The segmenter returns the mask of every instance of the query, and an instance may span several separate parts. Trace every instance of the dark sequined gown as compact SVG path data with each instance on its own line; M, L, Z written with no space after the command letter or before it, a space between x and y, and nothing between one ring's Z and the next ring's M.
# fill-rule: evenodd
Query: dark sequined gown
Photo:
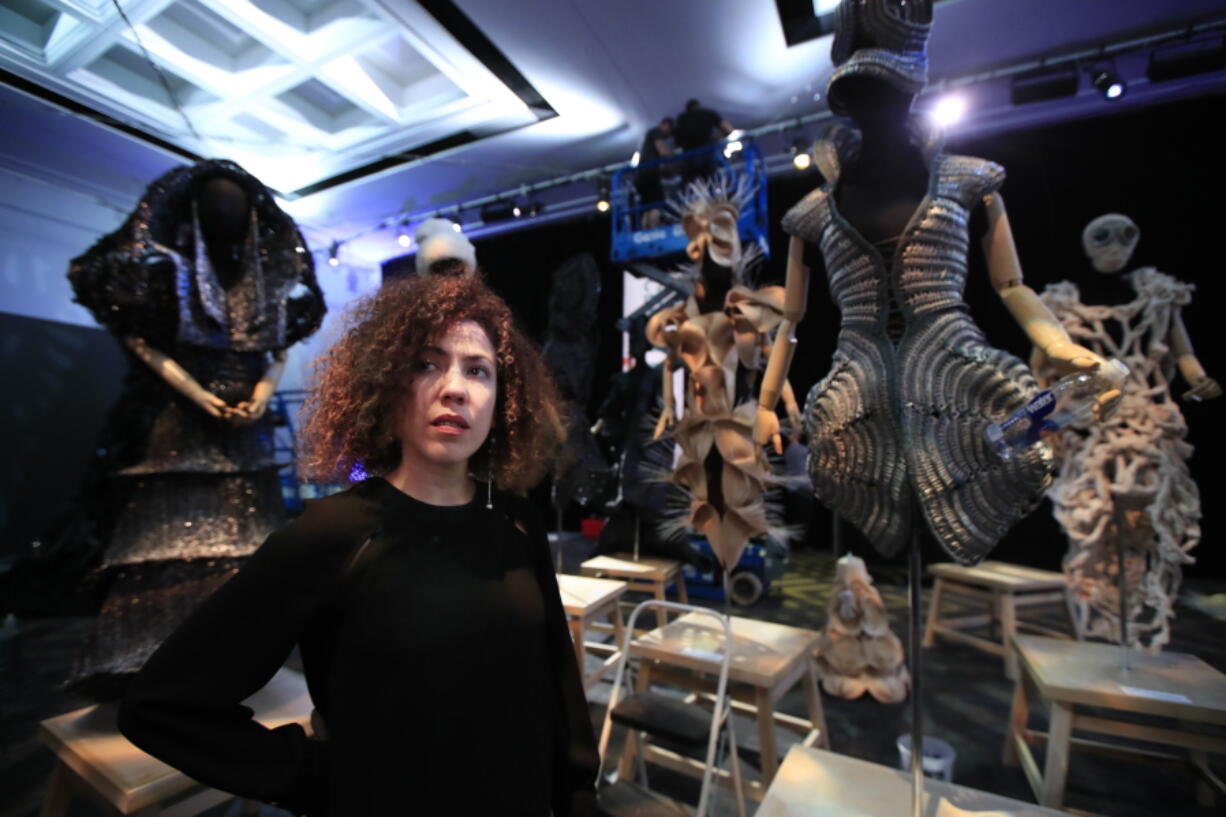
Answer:
M78 693L101 700L119 696L127 680L200 601L236 572L243 559L285 521L270 414L245 427L214 418L177 392L143 362L130 355L130 371L120 398L110 413L99 451L104 497L86 497L87 505L106 518L101 566L111 585L94 629L68 683ZM206 162L172 171L151 185L127 223L72 263L69 274L78 301L118 338L138 337L175 360L205 388L231 405L247 400L278 352L316 330L325 311L310 257L291 219L279 210L262 184L228 162ZM191 200L200 182L219 174L244 186L252 208L237 279L225 288L212 268Z
M859 147L856 133L840 129L835 138L818 144L815 155L826 182L788 211L782 223L786 232L821 247L830 289L842 317L831 371L808 393L805 411L810 444L809 467L816 494L826 505L853 523L886 555L898 552L922 519L949 555L967 565L981 561L1013 524L1035 508L1051 476L1052 456L1046 445L1035 446L1006 462L988 448L983 433L989 422L1004 420L1038 391L1027 365L1015 356L989 346L963 301L969 244L968 223L972 209L1004 182L1004 169L983 159L942 154L931 139L926 151L930 176L928 190L888 261L835 210L834 193L842 166ZM892 316L902 323L901 335L892 331Z

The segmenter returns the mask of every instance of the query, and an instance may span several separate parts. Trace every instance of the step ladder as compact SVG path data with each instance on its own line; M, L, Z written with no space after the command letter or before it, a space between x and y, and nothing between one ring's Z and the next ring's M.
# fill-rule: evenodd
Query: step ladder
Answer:
M678 614L693 613L709 616L719 621L725 632L724 645L733 645L731 625L727 616L703 607L651 599L637 605L629 617L599 742L601 764L598 779L598 802L601 813L610 817L706 817L710 808L712 779L724 755L728 756L739 816L745 817L744 791L727 686L732 650L724 648L712 711L677 697L646 690L635 691L623 699L622 683L628 680L627 666L631 652L636 620L643 610L672 611ZM697 809L690 807L649 789L644 748L649 737L664 739L690 749L699 750L706 744L705 764ZM622 780L616 772L605 778L604 767L614 722L628 729L627 746L637 740L637 780Z

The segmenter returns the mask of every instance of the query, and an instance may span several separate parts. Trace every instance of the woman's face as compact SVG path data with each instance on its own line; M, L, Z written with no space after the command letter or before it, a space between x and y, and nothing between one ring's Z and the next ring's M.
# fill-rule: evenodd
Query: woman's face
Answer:
M451 326L436 344L423 350L414 367L414 376L401 410L398 432L404 458L438 465L465 464L484 442L489 434L493 420L496 398L495 350L485 330L475 321L461 321Z

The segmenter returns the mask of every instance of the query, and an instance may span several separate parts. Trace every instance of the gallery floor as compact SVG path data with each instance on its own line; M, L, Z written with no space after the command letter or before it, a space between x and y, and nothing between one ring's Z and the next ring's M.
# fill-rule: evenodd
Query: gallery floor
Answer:
M18 637L4 641L0 661L0 817L35 817L53 757L33 736L40 720L84 705L58 690L75 652L90 626L82 617L22 620ZM924 651L926 732L949 741L957 751L955 782L1031 802L1033 798L1021 769L1000 764L1012 685L1003 676L999 659L973 649L947 642ZM1065 802L1068 807L1119 817L1150 817L1155 814L1202 816L1221 813L1195 804L1195 775L1189 766L1116 760L1077 753L1072 759ZM909 728L909 704L883 705L867 697L849 702L823 695L832 748L838 752L892 766L898 763L895 739ZM787 573L767 597L750 608L737 608L734 613L819 630L835 565L828 554L805 550L793 555ZM1206 605L1226 589L1188 582L1178 612L1172 649L1197 655L1216 668L1226 671L1226 604ZM884 570L877 579L892 614L896 634L905 635L906 589ZM696 800L696 783L659 769L652 775L652 785L690 803ZM572 573L591 545L571 539L564 548L564 567ZM756 759L755 730L737 721L750 776ZM590 696L592 720L598 725L610 687L607 682L594 688ZM782 710L801 715L804 701L798 688L781 702ZM104 812L78 799L71 817L93 817ZM232 803L209 811L210 817L238 817L238 804ZM714 814L736 814L731 798L719 797ZM268 806L260 812L265 817L285 814ZM1216 772L1221 775L1223 758L1216 758ZM795 740L787 730L780 730L784 740Z

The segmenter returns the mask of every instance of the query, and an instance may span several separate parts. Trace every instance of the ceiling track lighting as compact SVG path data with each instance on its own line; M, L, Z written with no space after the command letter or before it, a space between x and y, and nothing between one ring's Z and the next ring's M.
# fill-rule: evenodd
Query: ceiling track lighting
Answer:
M337 240L333 240L330 245L329 250L328 264L333 267L339 266L339 257L338 259L340 244Z
M597 200L595 206L597 211L601 213L606 213L611 209L610 194L610 187L607 180L600 182L598 189Z
M790 147L793 165L795 169L802 171L809 169L812 165L813 161L812 155L809 149L808 139L801 134L792 140Z
M403 248L409 248L412 243L412 237L409 231L407 219L402 219L399 224L397 235L397 243Z
M1113 68L1100 67L1091 70L1091 83L1106 100L1115 100L1120 98L1126 93L1127 85L1119 73Z

